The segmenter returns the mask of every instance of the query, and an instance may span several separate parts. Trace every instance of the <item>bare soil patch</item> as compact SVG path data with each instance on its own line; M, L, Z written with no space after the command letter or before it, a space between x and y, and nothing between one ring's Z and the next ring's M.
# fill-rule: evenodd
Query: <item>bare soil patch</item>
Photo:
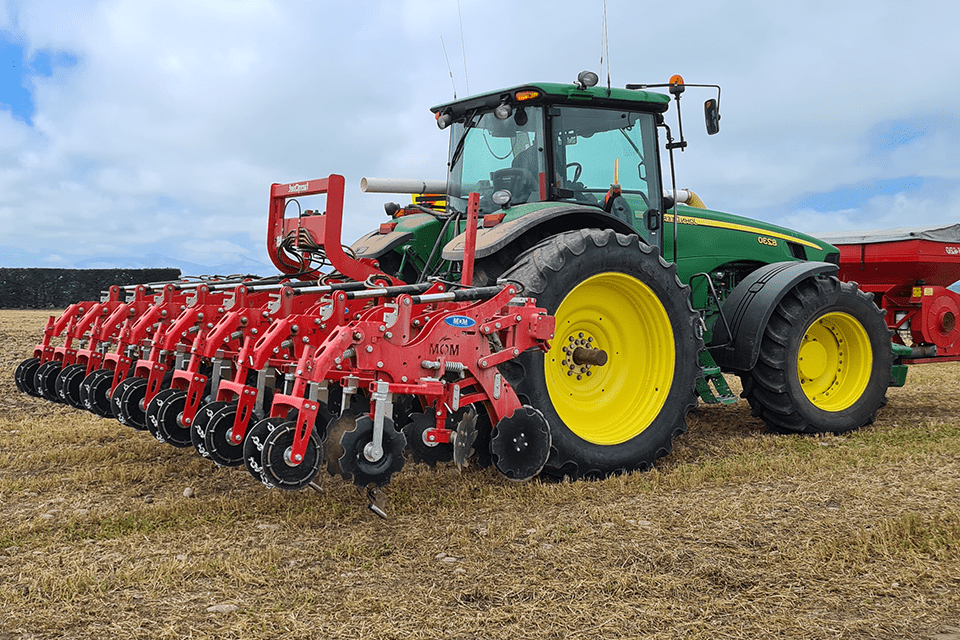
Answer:
M912 367L906 388L893 389L876 425L843 437L804 438L767 435L743 401L727 408L701 405L689 418L690 429L655 470L596 482L510 484L489 471L407 466L388 488L391 520L383 521L368 513L355 489L324 475L324 493L266 491L242 469L216 468L190 451L174 449L110 420L22 395L15 388L11 372L39 337L45 313L1 311L0 321L0 640L27 638L557 638L960 638L960 362Z

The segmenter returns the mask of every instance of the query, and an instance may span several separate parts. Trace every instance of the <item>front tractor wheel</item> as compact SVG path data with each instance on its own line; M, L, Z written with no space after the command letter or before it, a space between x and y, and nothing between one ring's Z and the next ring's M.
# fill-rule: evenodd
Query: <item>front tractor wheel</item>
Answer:
M891 380L892 354L889 331L884 321L884 313L854 283L843 283L833 277L816 277L802 281L778 304L765 330L761 343L759 359L753 370L742 375L745 398L749 401L754 415L762 418L773 431L796 433L843 433L874 422L877 410L886 404L886 392Z
M677 280L675 266L662 261L657 250L640 242L638 237L618 234L610 230L585 229L552 236L519 257L519 262L502 276L502 280L521 283L524 295L532 296L556 319L556 333L548 354L528 352L503 369L523 402L541 411L551 428L552 452L542 473L555 477L601 477L620 472L649 468L656 459L671 452L673 439L686 429L686 413L696 403L695 386L699 374L698 353L702 346L700 320L689 301L689 290Z

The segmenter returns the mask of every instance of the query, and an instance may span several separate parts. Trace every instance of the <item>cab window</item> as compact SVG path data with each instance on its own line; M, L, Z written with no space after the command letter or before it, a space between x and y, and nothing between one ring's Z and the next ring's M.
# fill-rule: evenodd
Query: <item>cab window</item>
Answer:
M592 108L564 107L552 109L553 151L556 165L554 185L561 197L594 204L601 201L612 183L618 182L625 196L642 202L643 206L633 207L638 216L650 208L659 208L660 199L656 149L654 115L646 113Z
M491 199L493 192L504 189L511 191L511 202L515 204L540 201L540 177L544 172L544 140L542 111L538 108L517 109L506 120L498 120L493 113L486 113L464 122L455 124L451 137L448 195L454 208L464 211L467 196L474 191L479 193L481 214L500 209Z

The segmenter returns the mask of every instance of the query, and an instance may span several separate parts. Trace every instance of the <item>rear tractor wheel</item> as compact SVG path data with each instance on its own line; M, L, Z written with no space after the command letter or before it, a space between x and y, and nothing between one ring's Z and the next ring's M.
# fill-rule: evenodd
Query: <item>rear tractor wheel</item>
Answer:
M690 305L688 288L678 281L675 266L661 259L658 250L640 242L637 236L620 235L610 230L584 229L552 236L520 256L518 263L506 272L500 280L516 282L556 319L556 333L549 353L527 352L502 369L524 403L541 412L550 428L550 455L541 473L553 477L590 478L647 468L672 450L672 440L686 429L686 414L696 403L695 384L699 375L698 354L703 345L699 316Z
M872 296L860 291L855 283L843 283L833 277L808 278L795 286L777 306L764 332L758 361L754 369L742 375L744 396L750 403L753 415L762 418L771 430L790 433L844 433L872 423L878 410L886 404L886 392L890 383L893 353L890 344L890 333L884 321L884 313L872 301Z

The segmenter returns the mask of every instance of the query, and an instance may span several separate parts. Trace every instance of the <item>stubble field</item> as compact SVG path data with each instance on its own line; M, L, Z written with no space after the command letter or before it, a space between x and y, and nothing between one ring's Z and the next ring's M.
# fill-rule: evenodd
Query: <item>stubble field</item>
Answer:
M323 475L323 493L266 491L242 469L216 468L190 450L177 450L112 421L18 393L11 374L40 335L43 312L0 311L0 640L27 638L579 638L960 638L960 362L912 367L905 388L892 390L876 425L843 437L802 438L767 435L744 401L727 408L701 405L689 418L690 429L654 471L595 482L510 484L489 470L430 469L409 463L388 488L390 520L377 519L352 487Z

